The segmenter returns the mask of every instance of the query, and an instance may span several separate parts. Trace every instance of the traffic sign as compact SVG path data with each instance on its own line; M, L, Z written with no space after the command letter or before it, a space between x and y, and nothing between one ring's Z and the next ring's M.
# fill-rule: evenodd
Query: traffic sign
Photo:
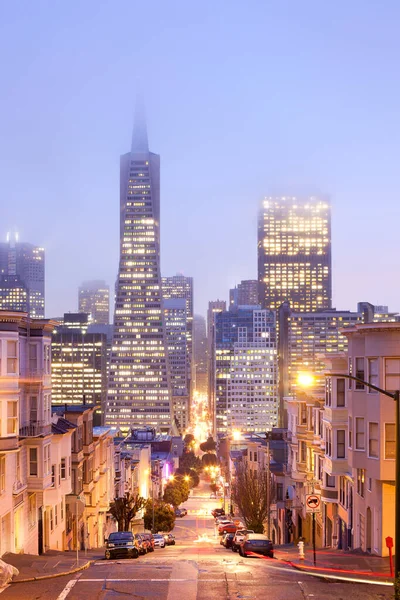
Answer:
M316 494L308 494L306 497L306 511L309 512L319 512L321 507L321 504L320 495Z

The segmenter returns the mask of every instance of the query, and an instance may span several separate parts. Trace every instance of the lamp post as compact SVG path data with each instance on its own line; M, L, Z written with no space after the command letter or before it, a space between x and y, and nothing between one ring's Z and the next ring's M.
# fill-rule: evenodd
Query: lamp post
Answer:
M395 401L395 419L396 441L395 466L395 546L394 550L395 554L395 596L396 600L400 600L400 586L396 584L398 580L400 571L400 399L400 390L390 392L352 375L344 373L328 373L325 377L332 377L349 379L391 398ZM303 374L298 379L298 383L306 387L312 385L313 379L313 375Z

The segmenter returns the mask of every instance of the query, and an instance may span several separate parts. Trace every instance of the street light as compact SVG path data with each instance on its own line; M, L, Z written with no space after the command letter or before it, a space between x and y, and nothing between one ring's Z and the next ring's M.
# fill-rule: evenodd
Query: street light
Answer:
M325 377L335 377L348 379L357 382L386 396L392 398L395 402L395 426L396 434L395 475L395 547L394 551L395 555L395 596L396 600L400 600L400 590L396 584L396 580L398 580L400 571L400 400L400 390L390 392L361 379L350 374L336 373L327 373ZM299 373L297 380L298 384L307 387L313 386L314 378L311 374Z

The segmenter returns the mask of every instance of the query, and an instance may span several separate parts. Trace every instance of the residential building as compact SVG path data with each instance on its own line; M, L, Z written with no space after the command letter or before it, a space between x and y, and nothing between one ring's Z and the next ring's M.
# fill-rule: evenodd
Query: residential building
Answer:
M237 429L246 431L265 432L277 426L278 410L278 375L275 314L271 311L262 310L258 307L245 307L218 313L215 320L215 367L216 431L225 433Z
M229 295L229 309L240 306L253 306L259 304L258 295L259 287L258 280L242 280L235 288L231 289Z
M194 347L193 322L194 318L193 307L193 278L179 274L174 276L162 277L162 288L164 300L181 299L185 299L186 309L186 319L187 323L186 328L187 350L188 362L187 367L188 391L190 399L193 393L194 375Z
M215 436L216 430L216 405L215 382L215 317L218 312L226 311L226 302L224 301L217 300L208 302L207 319L207 358L208 362L207 366L208 388L208 408L212 426L212 432Z
M109 286L102 280L92 280L83 282L79 288L78 295L79 312L89 314L90 316L90 322L96 324L109 325Z
M108 343L106 333L91 333L88 324L88 315L81 313L65 313L64 318L64 325L57 327L54 331L52 338L52 404L94 404L97 408L95 425L101 424L106 401L107 385L107 349ZM93 325L93 327L106 327Z
M17 233L13 236L8 234L6 243L0 243L0 310L28 312L32 318L44 318L45 310L45 256L44 249L29 243L19 242Z
M206 323L204 317L200 315L194 315L194 352L195 374L195 391L202 395L207 395L207 346Z
M264 309L277 310L283 302L288 301L295 312L311 312L330 308L332 295L331 250L331 215L329 202L323 198L311 197L304 199L292 197L268 197L263 200L259 216L258 229L258 265L259 301Z
M168 432L172 424L171 390L170 391L160 268L160 157L149 151L145 121L137 113L133 133L131 151L121 157L120 183L121 196L120 211L120 231L121 249L115 303L113 341L110 362L109 384L105 424L120 428L126 433L132 427L151 425L159 427Z
M174 420L179 432L182 434L188 425L189 419L190 361L189 357L187 339L187 329L188 325L187 314L187 304L185 298L174 298L164 299L164 312L168 353Z

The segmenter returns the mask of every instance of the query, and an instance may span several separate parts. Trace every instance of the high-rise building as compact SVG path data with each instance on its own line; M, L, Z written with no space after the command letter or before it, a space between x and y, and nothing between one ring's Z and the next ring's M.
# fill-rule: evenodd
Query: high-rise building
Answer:
M187 325L186 330L187 346L188 364L187 362L188 376L188 393L190 399L193 389L194 369L193 346L193 277L187 277L181 274L178 274L174 276L162 277L162 288L164 300L184 298L186 306L186 313Z
M64 315L64 325L57 327L52 337L52 404L88 404L96 406L95 423L101 424L105 406L107 389L107 335L103 333L92 333L88 324L88 315L83 313L69 313ZM82 319L86 318L86 326Z
M188 325L187 314L187 304L185 298L170 298L164 300L164 312L169 364L172 395L173 413L175 422L180 433L186 429L189 419L189 389L190 385L189 370L189 358L187 340L187 329Z
M324 199L313 197L305 199L289 197L269 197L264 199L259 217L258 230L258 265L259 301L263 307L275 310L285 301L289 302L292 309L297 312L309 312L331 308L332 289L331 256L331 216L329 203Z
M265 432L276 426L278 419L278 372L275 315L273 311L262 310L258 307L244 307L216 314L215 331L215 383L216 405L216 433L231 432L236 429L246 431Z
M120 206L120 258L116 294L113 340L110 363L110 371L106 415L106 423L126 431L133 427L147 425L169 431L172 421L171 402L160 268L160 157L149 151L145 120L137 113L133 133L131 151L121 157L120 182L121 201Z
M0 310L23 311L28 313L34 318L44 317L45 309L45 258L44 249L29 243L18 242L18 235L12 236L8 234L6 243L0 243Z
M205 318L200 315L194 315L194 351L195 373L195 386L196 392L203 395L207 395L207 344L206 325Z
M254 306L259 304L258 295L258 289L259 285L257 280L243 280L234 288L230 290L229 301L229 307L248 306Z
M226 311L226 301L215 300L217 301L209 301L207 313L207 357L208 363L207 367L208 383L208 407L211 420L213 433L215 433L216 421L216 407L215 384L215 318L217 313L224 311Z
M78 294L79 312L90 314L92 323L108 325L109 323L109 286L101 280L84 281L79 288Z

